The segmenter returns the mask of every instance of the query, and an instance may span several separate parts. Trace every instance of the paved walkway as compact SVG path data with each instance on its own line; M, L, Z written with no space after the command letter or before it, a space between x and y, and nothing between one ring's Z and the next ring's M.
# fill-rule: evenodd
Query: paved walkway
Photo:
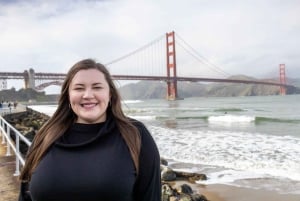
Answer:
M1 143L2 141L2 137L0 134L0 201L18 201L19 187L18 177L14 176L15 170L15 157L14 155L10 156L6 156L6 145ZM22 105L19 105L18 107L9 111L6 109L1 108L0 112L0 116L1 115L9 113L15 113L22 112L26 111L26 107ZM10 153L13 153L12 149Z
M6 156L6 147L0 142L0 201L17 201L18 199L19 187L18 178L14 176L13 175L15 171L15 156Z

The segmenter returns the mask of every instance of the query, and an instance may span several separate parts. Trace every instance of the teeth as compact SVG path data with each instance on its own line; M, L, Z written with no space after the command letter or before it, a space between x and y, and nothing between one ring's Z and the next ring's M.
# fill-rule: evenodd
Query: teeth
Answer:
M85 104L82 104L83 107L92 107L96 105L95 103L89 103Z

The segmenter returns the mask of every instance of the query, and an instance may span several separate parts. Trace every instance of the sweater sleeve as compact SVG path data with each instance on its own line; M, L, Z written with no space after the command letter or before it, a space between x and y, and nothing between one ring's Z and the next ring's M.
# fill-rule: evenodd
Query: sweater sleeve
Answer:
M141 136L141 148L139 160L139 173L135 184L134 195L136 201L161 201L161 185L160 162L160 157L159 152L154 140L149 132L145 126L141 123L139 123L138 128L140 132Z
M30 185L26 182L21 182L20 187L20 189L18 201L32 201L30 194L28 190L28 185Z

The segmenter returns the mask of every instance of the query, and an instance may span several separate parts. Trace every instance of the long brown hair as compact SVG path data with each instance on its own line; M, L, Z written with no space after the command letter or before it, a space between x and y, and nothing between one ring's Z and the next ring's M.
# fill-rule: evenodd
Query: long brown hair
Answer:
M125 141L128 147L137 172L139 168L139 157L141 142L139 131L130 121L123 112L121 102L121 98L109 72L104 65L97 63L91 59L86 59L76 63L68 72L61 89L61 94L58 103L57 109L52 116L37 133L34 138L31 146L27 154L26 161L20 176L20 180L25 181L29 181L33 172L49 148L59 137L63 135L68 128L75 122L77 117L70 107L69 98L69 92L68 90L71 82L76 73L81 70L96 69L103 73L110 89L111 99L108 108L114 117L121 134Z

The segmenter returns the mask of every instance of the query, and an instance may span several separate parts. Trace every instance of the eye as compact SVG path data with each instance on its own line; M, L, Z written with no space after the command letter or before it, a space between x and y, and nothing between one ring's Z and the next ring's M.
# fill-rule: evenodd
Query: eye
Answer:
M104 88L101 86L94 86L93 89L97 89L96 90Z
M84 90L84 88L80 87L75 87L74 90L79 91Z

